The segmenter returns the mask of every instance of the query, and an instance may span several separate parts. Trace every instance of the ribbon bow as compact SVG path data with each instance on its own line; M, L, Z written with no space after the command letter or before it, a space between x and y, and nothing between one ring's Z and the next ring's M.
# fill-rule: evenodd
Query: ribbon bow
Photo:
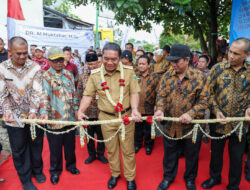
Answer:
M121 112L123 109L123 105L121 103L117 103L116 107L115 105L115 109L117 112Z
M129 117L126 115L125 114L122 118L124 125L129 125L130 123Z
M106 86L102 88L103 91L108 90L110 89L108 88L110 87Z
M103 82L102 81L101 86L103 86L107 85L107 82Z
M153 121L152 120L152 116L147 116L146 121L147 122L151 124L152 126Z
M124 81L125 83L125 79L119 79L120 85L121 86L125 86Z
M125 79L119 79L119 83L120 82L124 83L125 81Z

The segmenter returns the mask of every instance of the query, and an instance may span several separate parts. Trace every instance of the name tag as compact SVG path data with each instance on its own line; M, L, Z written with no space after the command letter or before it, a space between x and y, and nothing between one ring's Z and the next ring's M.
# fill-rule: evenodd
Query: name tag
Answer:
M229 77L224 77L221 79L226 80L231 80L231 78Z

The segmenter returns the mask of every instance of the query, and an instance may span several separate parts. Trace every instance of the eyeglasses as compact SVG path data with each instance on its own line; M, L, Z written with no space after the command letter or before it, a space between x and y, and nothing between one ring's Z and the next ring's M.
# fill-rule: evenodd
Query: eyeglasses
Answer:
M50 60L53 64L64 63L64 58L58 58L60 59L51 60L50 58Z

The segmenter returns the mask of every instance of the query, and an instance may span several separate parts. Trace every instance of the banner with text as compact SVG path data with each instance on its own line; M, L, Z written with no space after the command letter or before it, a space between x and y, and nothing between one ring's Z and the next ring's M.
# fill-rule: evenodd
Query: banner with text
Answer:
M250 0L233 0L232 11L231 16L231 20L230 39L230 44L236 39L242 37L250 38Z
M80 54L84 55L85 51L91 46L94 46L94 35L93 31L87 30L77 30L59 29L55 28L39 27L29 26L17 24L15 27L15 31L14 32L15 36L22 36L28 41L29 45L34 44L40 47L44 46L48 47L57 46L62 48L66 46L70 46L72 49L72 53L74 49L78 49Z

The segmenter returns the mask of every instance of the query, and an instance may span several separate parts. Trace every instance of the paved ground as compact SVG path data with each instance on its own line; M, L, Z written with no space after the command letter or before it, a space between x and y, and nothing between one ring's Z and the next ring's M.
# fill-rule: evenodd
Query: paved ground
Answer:
M0 125L0 143L2 144L3 148L3 150L10 152L11 152L9 141L8 137L7 130L3 128L1 124Z

